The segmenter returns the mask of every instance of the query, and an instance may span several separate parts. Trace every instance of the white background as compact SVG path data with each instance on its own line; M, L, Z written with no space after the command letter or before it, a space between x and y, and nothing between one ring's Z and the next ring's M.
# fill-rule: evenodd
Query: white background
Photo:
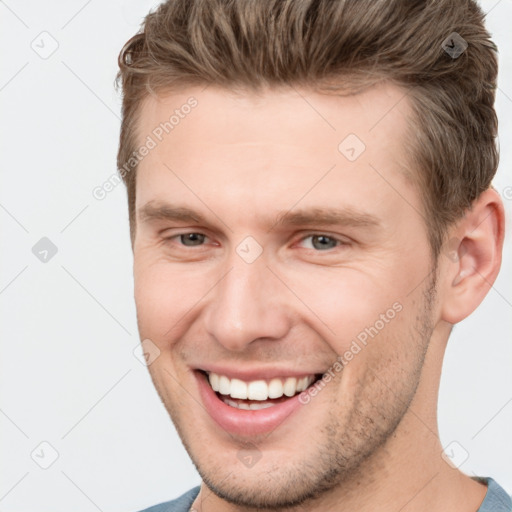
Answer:
M2 237L0 273L1 342L0 446L1 450L0 511L55 512L133 511L177 496L201 482L150 382L147 370L132 353L138 342L133 293L126 193L122 184L100 202L91 193L114 173L119 131L120 100L113 86L119 50L155 2L141 0L16 2L0 2L0 35L2 54L0 74L1 156L0 220ZM483 304L469 319L456 326L446 356L439 407L441 436L444 447L455 440L454 457L468 457L461 468L468 473L493 477L512 493L512 444L510 440L512 421L512 292L511 231L509 223L502 272ZM497 108L500 120L501 166L494 184L501 193L512 185L512 1L483 0L490 30L502 53ZM46 264L37 259L31 249L44 236L56 245L58 253ZM37 465L51 462L52 449L59 453L56 461L46 470ZM48 52L58 44L55 53L43 60L34 49ZM504 199L510 222L512 199Z

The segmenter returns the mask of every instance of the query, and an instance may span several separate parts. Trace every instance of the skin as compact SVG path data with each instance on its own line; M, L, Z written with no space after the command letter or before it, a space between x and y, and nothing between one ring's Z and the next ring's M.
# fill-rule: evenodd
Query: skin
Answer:
M149 338L161 352L149 368L153 382L203 480L194 508L203 512L271 510L290 511L477 511L487 489L444 461L437 428L436 405L442 361L451 326L469 315L486 295L499 270L503 237L503 206L494 190L485 191L463 218L450 227L447 237L451 242L434 263L431 255L420 193L407 177L407 153L401 145L409 128L410 106L398 87L383 83L355 96L335 97L297 89L275 89L239 95L211 86L147 97L142 107L139 128L141 141L193 95L199 103L139 164L136 193L137 223L133 243L136 306L141 339ZM320 392L272 432L257 436L235 436L222 430L204 410L192 370L212 362L235 368L282 367L297 369L297 374L325 372L367 326L371 326L397 302L402 308ZM375 223L308 224L284 225L274 223L278 214L313 208L341 208L353 215L371 216ZM207 222L180 221L143 215L150 203L155 209L164 204L189 208L201 213ZM365 142L366 150L352 163L338 149L339 143L351 132ZM249 235L264 249L255 261L247 264L235 249ZM248 443L261 457L253 467L246 467L237 456ZM197 233L194 245L178 235Z

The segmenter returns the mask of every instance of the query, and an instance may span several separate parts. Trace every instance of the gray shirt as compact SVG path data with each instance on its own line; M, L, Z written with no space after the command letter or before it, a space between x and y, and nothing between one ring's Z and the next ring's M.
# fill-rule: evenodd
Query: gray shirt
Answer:
M478 477L477 480L487 485L488 487L485 498L477 512L512 512L512 500L502 487L497 484L492 478L484 478ZM170 501L153 506L140 512L188 512L199 492L201 486L196 486L175 500Z

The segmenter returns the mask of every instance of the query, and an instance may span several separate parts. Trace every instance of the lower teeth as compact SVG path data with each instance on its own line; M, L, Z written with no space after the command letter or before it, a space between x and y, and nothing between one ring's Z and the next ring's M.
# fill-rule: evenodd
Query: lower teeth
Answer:
M272 407L277 404L268 402L256 403L252 403L250 404L242 402L238 403L223 396L220 396L221 400L228 405L235 408L247 410L258 410L267 408Z

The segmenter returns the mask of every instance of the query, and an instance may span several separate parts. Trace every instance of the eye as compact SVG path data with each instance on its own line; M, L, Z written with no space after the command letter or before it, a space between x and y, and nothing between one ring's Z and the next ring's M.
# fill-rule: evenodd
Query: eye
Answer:
M207 237L204 234L191 232L189 233L185 233L168 238L170 240L178 239L180 244L186 247L191 247L198 246L202 245Z
M301 243L305 244L307 249L312 249L320 251L324 251L335 248L339 245L345 245L342 241L333 237L323 234L315 234L304 237L301 241ZM309 244L304 242L310 240Z

